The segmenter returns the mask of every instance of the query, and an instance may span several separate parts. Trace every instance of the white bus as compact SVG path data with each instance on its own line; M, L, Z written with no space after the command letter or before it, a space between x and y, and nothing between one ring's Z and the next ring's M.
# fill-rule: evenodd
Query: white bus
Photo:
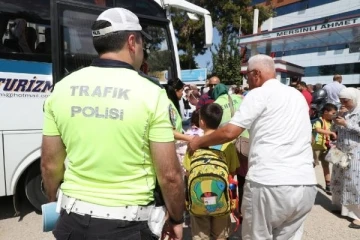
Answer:
M212 45L212 21L208 11L183 0L55 0L0 0L0 104L1 108L0 115L0 196L14 196L14 204L21 192L25 192L26 196L32 205L38 209L47 201L43 191L40 170L40 151L42 132L43 105L46 98L51 92L54 84L70 72L89 65L96 54L92 44L91 25L98 15L107 8L114 7L121 7L126 8L137 14L144 30L152 36L152 40L147 42L148 54L149 75L156 77L166 76L171 77L180 76L180 67L175 34L171 21L171 8L177 8L204 18L205 22L205 48Z

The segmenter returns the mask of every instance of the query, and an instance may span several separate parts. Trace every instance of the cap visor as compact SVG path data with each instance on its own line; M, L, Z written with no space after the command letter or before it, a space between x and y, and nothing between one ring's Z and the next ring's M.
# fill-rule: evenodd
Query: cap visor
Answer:
M151 41L152 39L151 35L150 35L144 31L142 29L141 32L142 34L146 39Z

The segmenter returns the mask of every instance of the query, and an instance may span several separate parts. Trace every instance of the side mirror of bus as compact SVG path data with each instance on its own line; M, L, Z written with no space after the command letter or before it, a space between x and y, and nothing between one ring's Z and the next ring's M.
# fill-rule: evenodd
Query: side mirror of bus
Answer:
M187 12L187 16L188 16L190 20L194 21L198 21L200 19L197 17L198 16L192 13Z
M207 14L204 15L205 25L205 46L206 48L210 48L212 46L213 40L213 25L211 16Z
M205 48L208 48L212 46L213 38L213 25L211 16L208 14L204 14L205 26ZM188 16L190 20L194 21L198 21L199 19L197 15L193 13L187 12L187 16Z

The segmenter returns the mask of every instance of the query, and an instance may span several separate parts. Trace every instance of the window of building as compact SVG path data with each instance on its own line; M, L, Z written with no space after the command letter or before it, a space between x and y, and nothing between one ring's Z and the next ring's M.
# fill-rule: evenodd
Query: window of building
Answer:
M311 8L334 2L339 0L304 0L302 1L295 2L284 6L279 7L275 9L276 15L277 16L285 15L291 13L308 9L309 8Z
M262 3L266 2L266 0L252 0L251 3L252 6Z
M304 54L321 52L335 50L340 50L344 49L349 48L348 44L343 43L345 44L340 44L325 46L308 48L293 50L283 51L279 51L275 52L275 56L278 57L295 55Z
M305 67L305 76L307 77L320 76L325 76L337 74L345 75L346 74L360 74L360 63L350 63L346 64L327 65L321 66L315 66Z
M308 3L309 1L309 5L308 7L310 8L315 7L326 4L338 1L339 0L309 0Z
M290 4L283 6L279 7L273 10L276 12L276 16L279 16L295 12L307 9L308 7L308 0L303 0L305 1L301 1Z
M351 11L334 15L328 16L326 20L327 21L333 21L333 20L349 16L354 15L356 15L355 16L360 14L360 9L356 9L356 10ZM305 24L307 25L323 23L325 20L325 18L320 18L322 19L317 19L301 22L295 23L297 24L286 25L286 28L294 27L295 28L298 26L302 26ZM283 27L279 28L274 28L274 30L279 30L277 29L285 28Z

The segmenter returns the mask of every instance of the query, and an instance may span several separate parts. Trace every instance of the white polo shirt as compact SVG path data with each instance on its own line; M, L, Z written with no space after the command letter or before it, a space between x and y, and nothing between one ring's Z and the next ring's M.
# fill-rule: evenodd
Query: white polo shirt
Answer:
M325 85L323 89L327 92L328 100L329 103L337 104L341 103L340 102L338 95L342 89L346 88L344 85L339 83L340 82L334 81L333 82L326 85Z
M250 139L249 170L246 178L251 181L266 185L312 185L317 183L315 173L313 167L313 155L311 147L311 124L309 119L308 106L305 99L299 91L294 88L284 85L274 78L265 82L262 87L251 90L246 96L230 123L246 129L250 129Z

